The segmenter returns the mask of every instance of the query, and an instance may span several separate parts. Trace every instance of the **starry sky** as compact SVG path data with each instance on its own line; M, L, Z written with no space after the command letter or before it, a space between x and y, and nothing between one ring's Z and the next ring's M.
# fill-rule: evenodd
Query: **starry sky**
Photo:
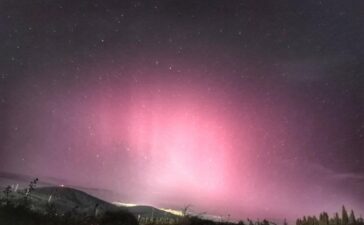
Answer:
M66 180L75 185L107 189L122 195L126 198L113 200L180 208L190 204L195 211L219 215L230 215L235 219L255 218L292 219L307 214L316 214L324 210L331 213L338 210L343 204L364 214L364 91L364 5L362 1L265 1L261 0L221 1L213 0L185 1L55 0L1 0L0 8L0 170L41 177L54 177Z

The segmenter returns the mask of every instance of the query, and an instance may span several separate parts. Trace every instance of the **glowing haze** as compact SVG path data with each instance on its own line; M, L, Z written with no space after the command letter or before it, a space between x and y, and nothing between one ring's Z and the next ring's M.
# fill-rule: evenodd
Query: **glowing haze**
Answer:
M109 190L99 195L109 201L150 204L165 208L180 209L190 204L195 211L241 219L250 218L292 219L307 214L316 214L322 211L334 212L344 204L360 213L364 211L363 122L363 69L359 62L362 30L357 18L361 14L359 8L340 3L325 6L314 3L285 4L254 1L222 1L172 3L155 1L148 2L100 1L94 0L52 4L40 1L32 5L26 1L5 1L0 3L3 27L1 59L0 170L45 178L54 177L68 185ZM333 38L336 33L347 33Z
M142 177L146 185L150 185L150 191L154 190L168 192L172 190L180 192L190 191L211 197L218 195L227 190L231 161L229 152L231 151L231 126L225 117L216 110L222 104L212 99L202 99L202 93L198 93L196 85L192 84L182 88L177 86L168 88L168 84L148 85L138 82L130 88L129 96L119 96L107 101L107 107L104 100L97 101L92 103L93 113L97 115L94 121L96 143L100 144L102 149L112 148L115 143L125 143L125 150L138 160L135 165L141 164L144 171ZM126 98L130 99L130 103Z

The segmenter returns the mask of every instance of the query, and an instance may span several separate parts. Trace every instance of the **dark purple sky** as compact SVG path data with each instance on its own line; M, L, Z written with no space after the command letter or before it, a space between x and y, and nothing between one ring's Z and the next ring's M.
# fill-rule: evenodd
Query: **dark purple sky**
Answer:
M176 1L75 1L57 0L17 1L3 0L0 6L0 170L42 177L54 177L67 180L72 184L108 189L128 196L128 201L167 207L181 208L191 203L196 211L220 215L230 214L235 218L293 218L307 214L316 214L323 210L334 212L344 204L364 214L364 81L363 77L364 41L364 5L362 1Z

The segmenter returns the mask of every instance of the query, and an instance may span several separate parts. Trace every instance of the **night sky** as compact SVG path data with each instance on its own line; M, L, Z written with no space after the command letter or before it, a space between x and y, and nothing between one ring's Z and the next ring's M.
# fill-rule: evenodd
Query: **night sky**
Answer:
M265 0L217 1L131 1L1 0L0 5L0 170L40 177L55 177L76 185L112 190L128 198L113 200L178 208L191 204L193 210L218 215L231 214L232 218L261 218L290 219L307 214L317 214L324 210L332 213L344 205L364 214L364 1L269 1Z

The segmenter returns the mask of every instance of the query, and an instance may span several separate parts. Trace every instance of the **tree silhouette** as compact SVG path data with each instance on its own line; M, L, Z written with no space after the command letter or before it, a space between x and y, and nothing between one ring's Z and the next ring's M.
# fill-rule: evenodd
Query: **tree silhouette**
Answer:
M344 205L342 208L342 225L348 225L349 223L349 219L347 211Z
M5 196L5 205L8 206L9 206L10 202L11 187L11 186L8 185L4 190L3 192Z
M356 220L355 215L353 210L351 210L349 218L349 225L355 225L356 224Z

